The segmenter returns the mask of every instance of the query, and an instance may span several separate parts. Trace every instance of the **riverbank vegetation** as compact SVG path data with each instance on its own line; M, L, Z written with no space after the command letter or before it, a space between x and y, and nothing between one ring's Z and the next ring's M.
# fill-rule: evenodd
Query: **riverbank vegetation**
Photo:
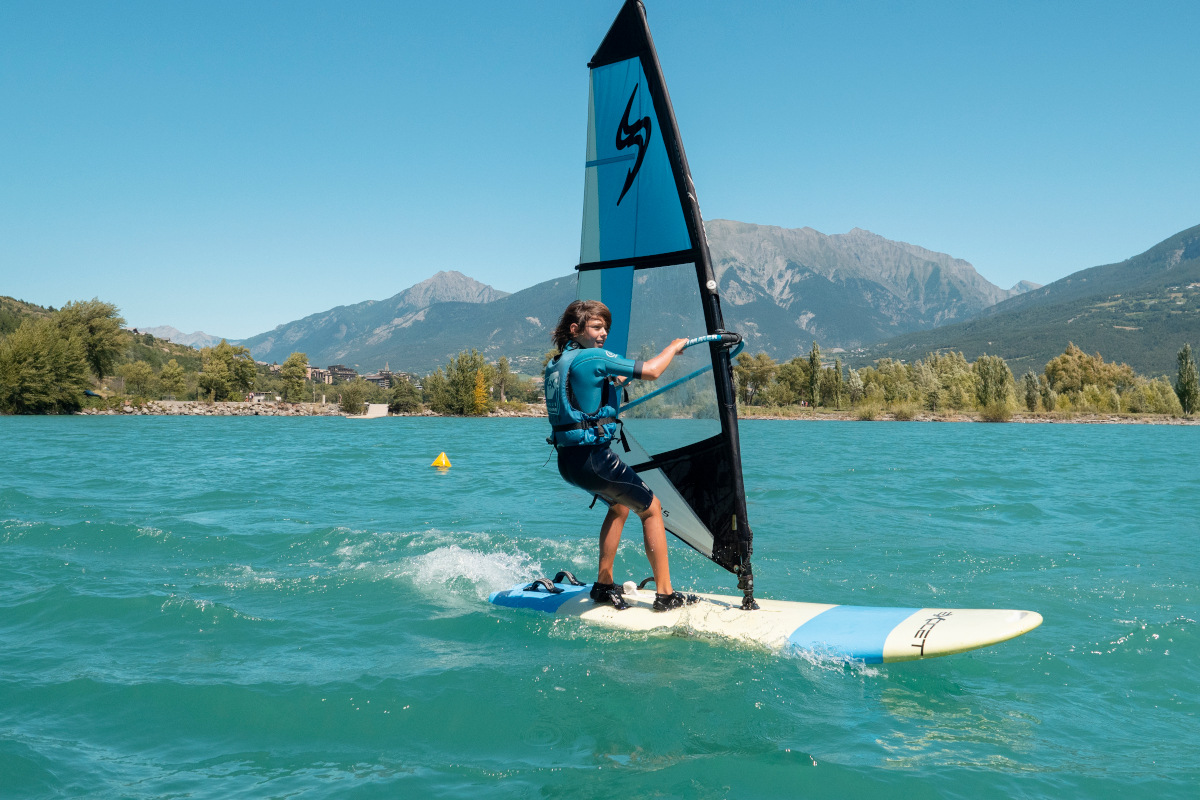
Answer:
M1173 385L1169 376L1149 377L1137 375L1128 365L1105 362L1100 353L1089 355L1070 342L1062 354L1050 360L1040 374L1029 371L1017 380L1002 357L985 355L969 363L961 353L932 353L910 364L884 357L871 367L845 371L839 359L827 365L815 341L809 355L779 364L764 353L739 355L734 367L739 402L753 416L760 410L811 409L850 410L858 419L874 419L887 412L897 419L913 419L918 413L973 412L985 421L1008 421L1016 411L1030 412L1159 414L1177 416L1194 414L1200 404L1200 385L1189 345L1179 352L1179 372Z
M293 352L279 367L256 363L247 348L225 342L198 350L126 329L118 308L97 299L69 303L57 310L0 297L0 414L54 414L154 400L244 401L252 391L287 402L332 402L348 413L360 413L365 403L386 403L391 412L475 416L501 409L517 411L542 400L539 383L513 372L506 357L490 364L476 349L457 353L443 368L412 382L397 373L388 389L362 379L330 385L309 381L307 355ZM830 364L815 341L808 355L779 363L764 353L739 355L733 369L742 414L790 416L822 410L848 413L857 419L874 419L886 414L896 419L912 419L919 415L969 412L987 421L1008 421L1015 412L1192 415L1200 408L1200 379L1190 345L1179 350L1177 376L1139 376L1128 365L1106 362L1099 353L1089 355L1071 343L1039 373L1029 371L1017 377L1001 357L985 355L969 363L960 352L937 352L911 363L885 358L861 369L846 369L837 357Z

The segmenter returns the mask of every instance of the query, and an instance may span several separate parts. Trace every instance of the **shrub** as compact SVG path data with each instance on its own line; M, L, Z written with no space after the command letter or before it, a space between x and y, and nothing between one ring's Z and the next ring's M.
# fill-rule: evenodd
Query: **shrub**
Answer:
M989 422L1009 422L1012 418L1012 411L1007 402L995 401L980 409L980 417L982 421Z
M916 416L919 408L914 404L907 403L896 406L894 410L894 418L898 421L912 421Z
M856 414L856 419L860 421L872 421L876 419L879 407L872 403L864 403L858 407Z
M365 412L364 407L370 385L360 377L350 383L343 385L339 402L339 408L343 413L351 415L359 415Z

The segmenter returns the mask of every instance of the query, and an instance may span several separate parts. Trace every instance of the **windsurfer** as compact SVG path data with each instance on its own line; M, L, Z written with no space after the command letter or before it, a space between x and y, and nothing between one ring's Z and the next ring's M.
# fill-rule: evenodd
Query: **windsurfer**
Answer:
M590 593L593 601L623 606L621 586L614 581L613 565L625 522L631 510L642 520L645 548L656 586L655 610L663 611L697 601L695 596L674 592L670 580L666 537L661 504L640 476L609 448L617 434L620 385L631 379L654 380L661 376L688 340L676 339L655 357L643 362L624 358L603 349L612 321L610 310L601 302L576 300L567 307L553 332L553 343L560 352L547 363L545 383L547 406L553 431L550 441L557 447L559 472L566 481L592 494L609 507L600 532L599 575Z

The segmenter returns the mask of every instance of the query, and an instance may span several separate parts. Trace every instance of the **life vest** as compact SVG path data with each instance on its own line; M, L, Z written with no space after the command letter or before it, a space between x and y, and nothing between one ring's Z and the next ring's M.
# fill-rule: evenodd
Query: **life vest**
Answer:
M547 364L544 375L544 391L552 433L547 442L556 446L572 446L602 444L612 441L617 436L619 399L618 389L605 380L601 405L594 413L587 413L577 407L569 383L569 373L572 365L580 361L612 355L599 348L589 349L568 345L568 349Z

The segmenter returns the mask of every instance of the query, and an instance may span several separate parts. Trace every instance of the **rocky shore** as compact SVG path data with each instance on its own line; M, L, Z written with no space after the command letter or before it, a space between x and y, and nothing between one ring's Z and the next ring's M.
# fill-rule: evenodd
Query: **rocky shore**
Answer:
M201 416L337 416L341 413L336 404L292 403L268 403L183 401L149 401L142 405L125 404L115 409L85 409L79 413L85 415L178 415Z
M228 416L345 416L336 404L268 402L258 403L235 402L175 401L163 400L136 405L128 402L115 408L88 408L77 413L85 415ZM490 417L547 417L545 405L527 405L524 409L500 408L486 415ZM436 417L443 416L429 410L420 412L395 414L390 416Z

